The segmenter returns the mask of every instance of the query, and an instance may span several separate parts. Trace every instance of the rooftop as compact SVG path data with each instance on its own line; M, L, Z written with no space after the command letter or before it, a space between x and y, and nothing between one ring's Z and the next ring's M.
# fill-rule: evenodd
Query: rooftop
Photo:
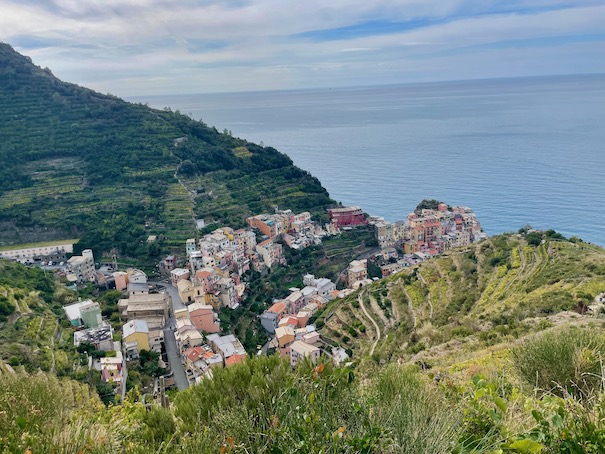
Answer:
M211 342L215 344L217 349L221 352L224 358L227 358L233 355L238 354L246 354L245 350L242 345L240 341L232 334L223 336L219 336L218 334L213 334L206 337Z
M321 350L318 347L311 345L299 340L300 341L295 341L290 347L291 351L294 351L299 354L304 356L312 354Z
M280 301L275 303L266 311L268 312L272 312L278 314L284 312L286 309L286 303L282 301Z
M99 343L107 340L112 339L112 331L110 326L103 326L99 328L93 328L74 332L74 344L77 346L82 342Z
M198 310L213 310L213 306L202 303L193 303L188 306L188 310L190 313L195 311Z
M328 211L332 212L333 213L343 213L351 211L356 211L361 210L361 207L357 206L351 206L347 207L343 207L330 209Z
M128 303L131 304L154 303L163 303L167 301L167 295L164 293L154 293L152 294L140 294L130 295L128 299Z
M68 260L68 264L73 265L78 265L84 263L88 260L92 261L94 260L88 257L78 256L73 256Z
M93 301L89 299L79 302L65 306L63 308L69 320L75 320L80 318L80 309L87 306L91 304L96 304L98 307L98 303L93 302Z
M294 329L290 326L281 326L277 328L276 327L275 334L278 339L279 339L285 336L294 336L295 334Z
M147 292L149 289L148 284L146 283L129 282L127 286L129 292L137 291L136 292L142 291Z
M149 334L149 331L147 323L145 320L136 319L128 322L123 326L123 337L125 338L135 333L142 333Z

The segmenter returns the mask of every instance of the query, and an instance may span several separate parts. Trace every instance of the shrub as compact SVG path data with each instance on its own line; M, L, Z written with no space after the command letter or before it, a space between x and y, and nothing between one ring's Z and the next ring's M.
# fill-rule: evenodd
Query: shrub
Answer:
M520 377L530 385L534 386L541 390L563 396L568 393L577 398L584 398L594 395L601 385L603 372L601 364L601 359L605 353L605 338L602 333L591 333L586 329L568 328L560 331L551 331L534 336L516 346L512 351L512 358L514 367Z

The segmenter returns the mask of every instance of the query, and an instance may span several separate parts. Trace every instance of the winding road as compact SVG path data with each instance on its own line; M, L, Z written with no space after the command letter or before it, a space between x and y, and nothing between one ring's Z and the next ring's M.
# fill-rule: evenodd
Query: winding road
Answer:
M358 300L361 308L364 313L368 319L372 322L376 330L377 335L374 344L373 344L370 352L370 356L373 355L373 354L378 343L380 341L381 335L380 329L377 323L370 315L365 306L363 302L363 293L364 292L360 291L358 296Z

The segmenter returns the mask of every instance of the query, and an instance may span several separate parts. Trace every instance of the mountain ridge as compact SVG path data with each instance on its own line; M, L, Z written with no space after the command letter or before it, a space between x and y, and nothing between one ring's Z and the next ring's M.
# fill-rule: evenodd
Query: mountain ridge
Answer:
M163 234L173 246L195 234L195 218L241 226L246 216L270 209L274 205L295 210L308 210L320 216L326 207L335 203L317 179L294 165L289 157L270 147L260 146L224 133L170 109L159 110L128 102L59 80L49 70L40 68L6 44L0 44L0 176L5 182L0 190L0 222L13 223L9 235L0 234L0 244L23 242L19 237L19 228L33 228L38 234L37 240L55 239L62 231L65 237L81 236L79 248L92 247L104 252L116 246L124 255L141 256L148 252L143 242L146 234ZM55 230L53 238L44 238L44 229Z

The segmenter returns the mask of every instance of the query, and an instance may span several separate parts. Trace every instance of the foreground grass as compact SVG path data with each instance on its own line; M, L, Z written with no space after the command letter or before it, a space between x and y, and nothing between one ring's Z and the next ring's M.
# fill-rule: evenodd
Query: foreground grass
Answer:
M131 390L124 405L104 407L85 385L43 374L31 375L0 373L0 452L30 452L145 453L341 453L602 453L605 449L605 395L600 383L594 382L590 392L577 397L565 391L566 369L558 370L522 343L513 349L519 364L533 365L538 376L550 371L550 377L563 391L558 395L543 389L516 385L524 380L524 372L517 368L506 370L495 368L490 375L475 375L471 380L457 381L447 375L434 376L411 367L392 364L376 368L361 377L351 367L335 368L324 362L314 365L304 362L293 372L287 361L276 356L255 358L229 368L216 370L213 378L177 394L169 408L143 405L136 390ZM590 332L584 329L572 334L564 331L531 339L538 349L571 351L575 357L589 348L576 342L587 334L603 337L603 330ZM557 350L544 347L546 342L558 343ZM602 369L594 373L603 377Z

